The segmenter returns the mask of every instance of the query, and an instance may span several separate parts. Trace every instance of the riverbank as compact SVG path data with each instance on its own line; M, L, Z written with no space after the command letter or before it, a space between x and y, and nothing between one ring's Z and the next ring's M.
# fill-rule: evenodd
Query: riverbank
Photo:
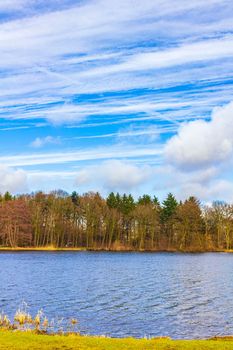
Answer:
M136 250L128 248L119 248L115 249L109 248L111 249L103 248L95 248L73 247L62 247L62 248L51 246L47 246L43 247L0 247L0 252L25 251L59 251L65 251L70 252L74 251L81 252L79 251L100 252L133 252L164 253L218 253L233 253L233 249L203 250L185 250L167 249L159 250L161 249L156 249L152 250L144 249Z
M51 246L47 246L45 247L0 247L0 252L3 251L87 251L87 249L85 248L59 248Z
M0 331L0 349L9 350L55 350L101 350L149 350L151 349L156 350L210 350L232 350L233 346L233 337L211 340L172 340L168 338L160 339L153 339L149 340L145 339L135 339L131 338L123 339L115 339L100 337L95 337L72 335L65 336L59 335L40 335L29 332Z

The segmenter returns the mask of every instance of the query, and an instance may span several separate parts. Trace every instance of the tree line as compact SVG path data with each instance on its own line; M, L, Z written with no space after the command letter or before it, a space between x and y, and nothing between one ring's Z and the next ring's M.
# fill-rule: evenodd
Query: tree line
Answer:
M59 189L48 194L41 192L25 195L13 196L8 192L0 196L0 247L44 247L51 246L55 248L69 248L76 247L94 250L111 250L198 251L226 250L233 249L233 205L218 201L209 206L202 206L197 198L191 197L183 201L178 202L174 195L169 193L162 203L155 197L145 194L136 200L129 194L110 193L107 198L103 198L99 193L90 192L80 195L76 192L69 194Z

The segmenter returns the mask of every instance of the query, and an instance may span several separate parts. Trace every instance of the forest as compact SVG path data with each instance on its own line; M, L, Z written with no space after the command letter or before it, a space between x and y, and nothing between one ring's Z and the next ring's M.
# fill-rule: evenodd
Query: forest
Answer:
M107 198L103 198L99 193L89 192L81 195L76 192L69 194L61 189L48 194L41 192L24 195L13 196L8 192L0 196L0 247L28 247L81 248L91 250L132 250L139 251L143 250L154 251L220 251L233 249L233 205L218 201L209 206L201 205L198 199L193 197L178 202L174 195L169 193L161 204L157 198L145 194L136 200L129 194L110 193Z

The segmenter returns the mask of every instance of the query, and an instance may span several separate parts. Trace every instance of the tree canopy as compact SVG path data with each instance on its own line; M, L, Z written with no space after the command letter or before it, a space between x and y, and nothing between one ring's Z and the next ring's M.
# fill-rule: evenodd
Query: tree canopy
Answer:
M173 194L169 193L161 204L157 197L145 194L136 199L130 194L110 193L105 200L99 193L89 192L81 195L75 191L69 194L61 189L48 194L39 192L28 195L13 196L8 192L0 196L0 246L13 247L43 247L51 245L55 247L77 247L90 249L160 250L174 250L197 251L233 249L233 205L222 202L214 202L212 206L202 206L197 198L191 197L179 203Z

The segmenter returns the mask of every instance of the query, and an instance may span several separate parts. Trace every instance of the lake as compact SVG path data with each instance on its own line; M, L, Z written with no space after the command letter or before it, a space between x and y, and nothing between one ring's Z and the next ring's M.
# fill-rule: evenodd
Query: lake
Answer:
M12 316L23 300L28 304L32 313L42 308L49 318L74 317L78 319L81 332L88 334L94 334L118 337L132 336L136 337L153 336L170 336L174 338L201 338L216 335L233 334L233 254L216 253L194 254L156 253L121 253L99 252L1 252L0 257L0 309Z

